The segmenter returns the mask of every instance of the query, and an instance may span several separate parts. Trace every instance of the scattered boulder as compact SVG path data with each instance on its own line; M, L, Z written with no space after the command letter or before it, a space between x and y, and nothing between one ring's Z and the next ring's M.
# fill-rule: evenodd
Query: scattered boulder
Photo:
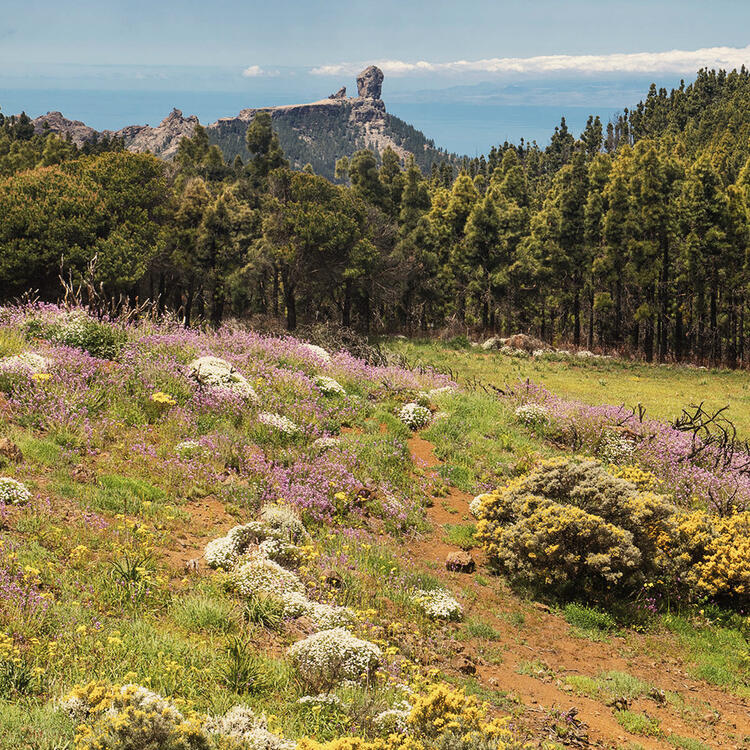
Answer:
M376 66L372 65L361 72L357 77L358 97L368 99L380 100L384 75L382 70Z
M505 345L515 349L523 350L531 354L537 351L542 351L550 348L541 340L523 333L519 333L511 336L504 341Z
M23 455L21 450L14 442L7 438L0 438L0 456L14 463L21 463L23 460Z
M468 675L472 675L476 674L476 664L473 658L467 654L458 654L451 660L451 667L463 674Z
M475 563L470 553L462 550L452 552L447 556L445 565L447 570L454 572L465 573L472 573L475 568Z

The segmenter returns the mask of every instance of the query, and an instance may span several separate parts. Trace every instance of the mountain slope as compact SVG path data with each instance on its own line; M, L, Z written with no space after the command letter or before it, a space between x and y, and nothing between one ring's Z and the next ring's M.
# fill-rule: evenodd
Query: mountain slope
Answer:
M412 154L422 170L428 172L434 163L456 160L455 156L437 148L424 134L398 118L388 114L381 98L383 72L371 65L358 76L358 97L347 97L345 87L326 99L309 103L243 110L234 117L223 118L206 126L211 142L217 144L229 162L239 155L244 161L250 157L245 145L245 131L258 111L270 112L283 149L293 167L300 169L309 163L317 174L334 179L335 161L343 156L350 156L358 149L369 148L378 153L391 146L405 162ZM121 138L128 150L138 152L149 151L164 159L173 159L181 138L192 134L199 121L195 116L184 117L180 110L174 109L157 127L131 125L116 131L97 131L81 122L67 119L59 112L51 112L32 120L36 133L54 132L70 138L77 146L101 137Z

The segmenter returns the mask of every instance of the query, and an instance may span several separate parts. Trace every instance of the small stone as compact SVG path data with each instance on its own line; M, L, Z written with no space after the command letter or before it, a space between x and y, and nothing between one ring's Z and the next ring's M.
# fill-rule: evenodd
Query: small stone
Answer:
M476 674L476 666L473 660L468 655L459 655L452 660L451 665L452 667L463 674L470 675Z
M15 463L19 463L23 461L23 454L18 446L8 438L0 438L0 455L10 461Z
M464 573L472 573L475 568L475 563L470 554L471 553L462 550L451 552L446 559L446 569L450 571Z
M343 585L343 581L339 573L332 569L328 569L324 571L323 576L324 583L329 587L334 588L341 588Z
M186 571L191 572L197 572L200 568L201 562L201 558L194 558L186 561L185 566Z

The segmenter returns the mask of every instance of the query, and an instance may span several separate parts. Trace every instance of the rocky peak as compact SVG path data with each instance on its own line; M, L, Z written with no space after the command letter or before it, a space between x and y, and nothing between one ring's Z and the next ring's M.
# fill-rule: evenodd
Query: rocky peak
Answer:
M340 88L337 92L331 94L328 98L331 99L346 99L346 86Z
M384 75L381 69L376 66L372 65L361 72L357 77L358 97L366 99L380 100L381 96L382 84L384 79Z

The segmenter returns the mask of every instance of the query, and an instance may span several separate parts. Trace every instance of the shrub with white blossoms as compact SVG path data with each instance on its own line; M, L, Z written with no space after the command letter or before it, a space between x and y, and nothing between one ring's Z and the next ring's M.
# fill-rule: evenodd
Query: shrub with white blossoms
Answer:
M307 540L309 536L302 521L294 508L286 503L267 503L261 508L260 515L262 522L281 538L287 539L294 542L299 542Z
M506 345L504 345L499 350L502 355L514 357L519 358L528 358L529 354L527 351Z
M324 348L310 343L302 342L301 347L306 350L310 353L314 355L325 364L329 364L331 361L331 356Z
M527 426L540 426L548 423L550 418L549 411L543 406L539 404L523 404L516 408L515 415L519 422Z
M217 357L205 356L194 360L188 365L190 376L201 385L218 388L224 388L245 398L257 403L259 399L258 395L244 376L235 369L233 365L225 360Z
M341 442L340 438L332 436L325 436L318 438L312 443L312 447L314 450L322 452L338 446Z
M339 696L332 694L322 693L317 695L307 695L303 696L297 700L297 703L301 705L309 705L313 706L317 705L324 706L328 706L343 707L343 702Z
M469 509L471 513L475 518L479 518L481 514L481 510L484 499L490 493L483 493L476 496L469 504Z
M272 538L268 538L259 543L258 549L265 557L276 562L285 567L295 567L299 565L303 558L302 550L296 545L284 539Z
M356 637L345 628L337 627L315 633L291 646L288 652L301 677L307 684L317 687L331 687L346 680L356 681L371 677L380 663L382 652L376 644Z
M296 742L286 740L268 731L266 716L258 717L251 708L245 705L237 705L230 709L224 716L209 718L205 726L209 733L229 738L242 743L242 747L252 750L294 750Z
M413 600L424 613L432 619L439 620L458 620L462 619L463 613L463 609L459 602L455 599L449 591L442 589L434 589L432 590L418 590L414 593Z
M252 521L247 524L235 526L228 532L226 536L215 539L208 543L204 551L204 557L209 567L229 570L252 543L260 543L273 535L273 531L265 523L258 521Z
M295 435L301 430L294 422L285 416L276 413L264 412L260 412L257 417L259 422L265 425L288 435Z
M409 701L404 700L394 704L391 708L387 709L376 715L373 719L374 726L383 733L395 733L402 734L407 731L408 724L408 720L413 708Z
M417 430L427 425L431 420L431 413L429 409L416 403L411 402L402 406L398 413L399 420L412 430Z
M614 432L606 432L602 437L597 453L600 459L608 463L626 463L632 458L636 448L635 443L625 437Z
M239 560L235 567L230 571L230 584L243 597L250 597L259 593L280 597L287 592L294 591L304 593L304 587L298 576L294 573L285 569L275 562L265 557L260 552L254 552Z
M280 598L284 606L283 617L294 619L301 617L308 617L318 628L327 629L351 625L354 620L354 613L350 608L341 606L325 604L311 601L305 595L298 592L286 592Z
M333 378L323 375L319 375L314 377L313 381L323 394L330 396L337 395L346 395L346 391L342 385Z
M203 449L200 443L195 440L186 440L179 443L175 446L174 451L178 458L185 460L189 460L197 457L202 453Z
M45 373L49 369L50 361L46 358L36 353L27 351L17 355L13 355L0 358L0 372L5 372L35 374Z
M10 477L0 477L0 504L9 505L23 505L29 502L31 498L31 493L27 487L22 483Z

